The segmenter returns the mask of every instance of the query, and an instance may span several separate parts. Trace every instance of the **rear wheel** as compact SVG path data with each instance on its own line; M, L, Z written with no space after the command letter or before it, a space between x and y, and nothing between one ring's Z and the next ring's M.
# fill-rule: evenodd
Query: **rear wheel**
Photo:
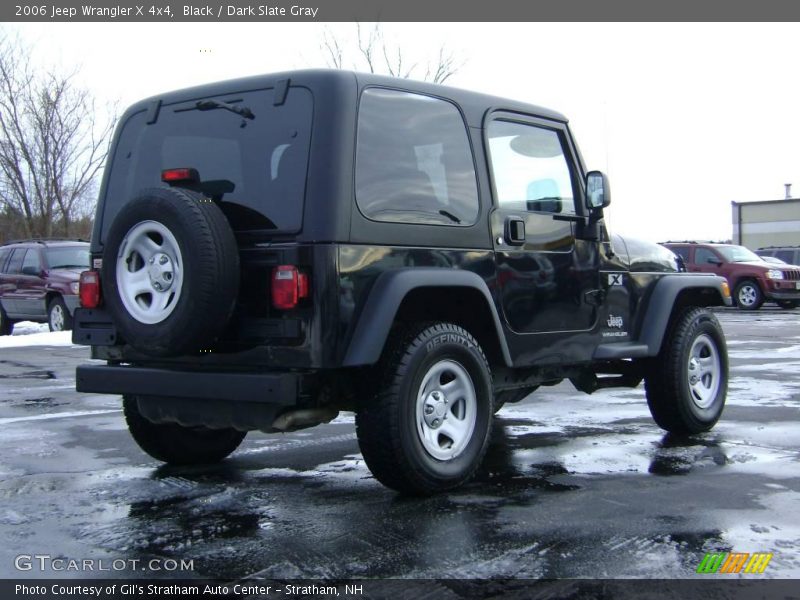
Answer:
M50 331L65 331L72 329L72 319L66 306L61 297L55 297L50 302L48 306L48 324Z
M141 449L154 458L168 464L179 465L207 464L221 461L233 452L241 443L247 433L230 428L222 429L213 429L202 427L187 427L174 423L158 424L148 420L140 413L136 396L124 396L123 403L124 412L130 433Z
M13 334L14 322L8 319L7 315L1 306L0 308L0 336L9 335Z
M690 307L682 311L674 320L664 340L660 354L649 364L646 375L646 393L649 408L654 419L659 426L669 432L678 434L697 433L710 430L721 416L726 399L728 378L728 358L723 332L715 316L707 309Z
M742 310L756 310L760 308L764 301L763 295L756 281L748 279L738 283L735 289L735 297L738 308Z
M366 464L381 483L399 492L411 494L429 494L454 488L470 479L480 464L488 446L493 408L490 370L485 355L474 338L462 328L448 323L418 324L394 333L384 354L375 387L362 402L356 416L357 435Z

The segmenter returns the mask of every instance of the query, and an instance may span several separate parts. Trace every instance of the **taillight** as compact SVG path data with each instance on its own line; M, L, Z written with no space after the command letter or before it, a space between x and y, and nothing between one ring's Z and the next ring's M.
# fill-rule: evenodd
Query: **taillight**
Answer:
M169 184L178 183L196 183L200 181L199 173L196 169L190 168L176 168L172 169L162 170L161 180Z
M81 306L85 308L96 308L99 306L101 297L101 290L99 272L94 270L89 270L81 272L79 280L79 294Z
M275 308L282 310L288 310L296 307L300 299L307 298L309 294L309 284L307 274L300 272L294 265L281 265L274 268L272 272L271 293L272 303Z

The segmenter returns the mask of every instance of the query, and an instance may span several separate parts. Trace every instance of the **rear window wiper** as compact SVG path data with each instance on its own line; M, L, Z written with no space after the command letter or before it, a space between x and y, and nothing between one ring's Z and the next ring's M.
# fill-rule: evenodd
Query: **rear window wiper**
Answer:
M249 107L236 104L233 103L241 100L236 100L229 102L211 99L197 101L193 107L181 109L178 109L174 112L181 112L193 110L207 111L219 108L232 112L246 119L252 120L256 117Z
M247 119L253 119L256 117L249 108L245 106L241 106L216 100L201 100L196 103L196 109L203 111L218 108L224 109L239 115Z

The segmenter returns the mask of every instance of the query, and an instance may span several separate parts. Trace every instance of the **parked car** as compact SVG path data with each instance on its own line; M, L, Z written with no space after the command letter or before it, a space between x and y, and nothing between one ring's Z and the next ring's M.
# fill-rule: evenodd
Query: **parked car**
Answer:
M786 263L792 265L800 265L800 246L771 246L757 249L755 253L764 258L769 257L779 258Z
M48 323L50 331L71 330L74 311L79 304L78 295L80 273L90 267L88 242L69 240L25 240L0 245L0 335L12 334L15 322L24 320Z
M426 494L454 488L473 476L487 450L494 411L542 386L568 379L582 392L647 383L644 394L656 423L666 430L682 434L711 430L724 410L729 367L723 331L709 306L732 304L727 283L720 276L680 273L673 254L656 245L609 237L603 216L611 195L606 175L586 169L564 115L534 105L433 84L340 71L299 71L211 84L163 94L133 105L120 120L100 192L91 249L94 268L83 273L72 341L92 346L92 358L103 360L77 368L77 391L120 394L130 432L142 449L158 460L178 464L220 461L234 451L249 430L288 431L329 421L341 410L355 411L358 441L367 466L381 483L405 493Z
M692 242L667 242L663 245L682 257L689 272L711 273L725 277L733 291L734 300L741 310L758 310L766 300L776 302L781 308L792 309L800 305L800 268L793 265L782 266L768 263L761 257L743 246L727 244Z

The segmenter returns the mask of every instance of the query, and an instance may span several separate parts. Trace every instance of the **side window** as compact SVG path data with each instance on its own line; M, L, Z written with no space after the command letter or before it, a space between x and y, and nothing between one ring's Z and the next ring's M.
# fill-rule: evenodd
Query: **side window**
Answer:
M705 248L695 248L695 264L702 265L712 264L712 260L715 263L720 260L714 252L709 249Z
M669 249L674 253L682 258L687 264L689 260L689 249L686 247L673 247Z
M34 249L29 249L24 258L22 266L22 270L27 268L31 268L38 274L41 270L41 263L39 254L38 250Z
M477 183L473 159L465 124L457 108L447 101L418 94L377 88L368 88L363 92L359 108L356 163L356 199L359 209L368 218L380 221L458 226L474 225L479 212Z
M570 168L561 138L557 131L528 124L499 120L489 123L488 134L491 168L499 206L538 212L576 214L575 197Z
M24 256L26 252L26 248L17 248L13 250L6 272L9 274L18 274L21 272L23 261Z
M11 252L11 250L7 248L3 249L0 249L0 273L4 273L5 271L4 267L7 260Z

